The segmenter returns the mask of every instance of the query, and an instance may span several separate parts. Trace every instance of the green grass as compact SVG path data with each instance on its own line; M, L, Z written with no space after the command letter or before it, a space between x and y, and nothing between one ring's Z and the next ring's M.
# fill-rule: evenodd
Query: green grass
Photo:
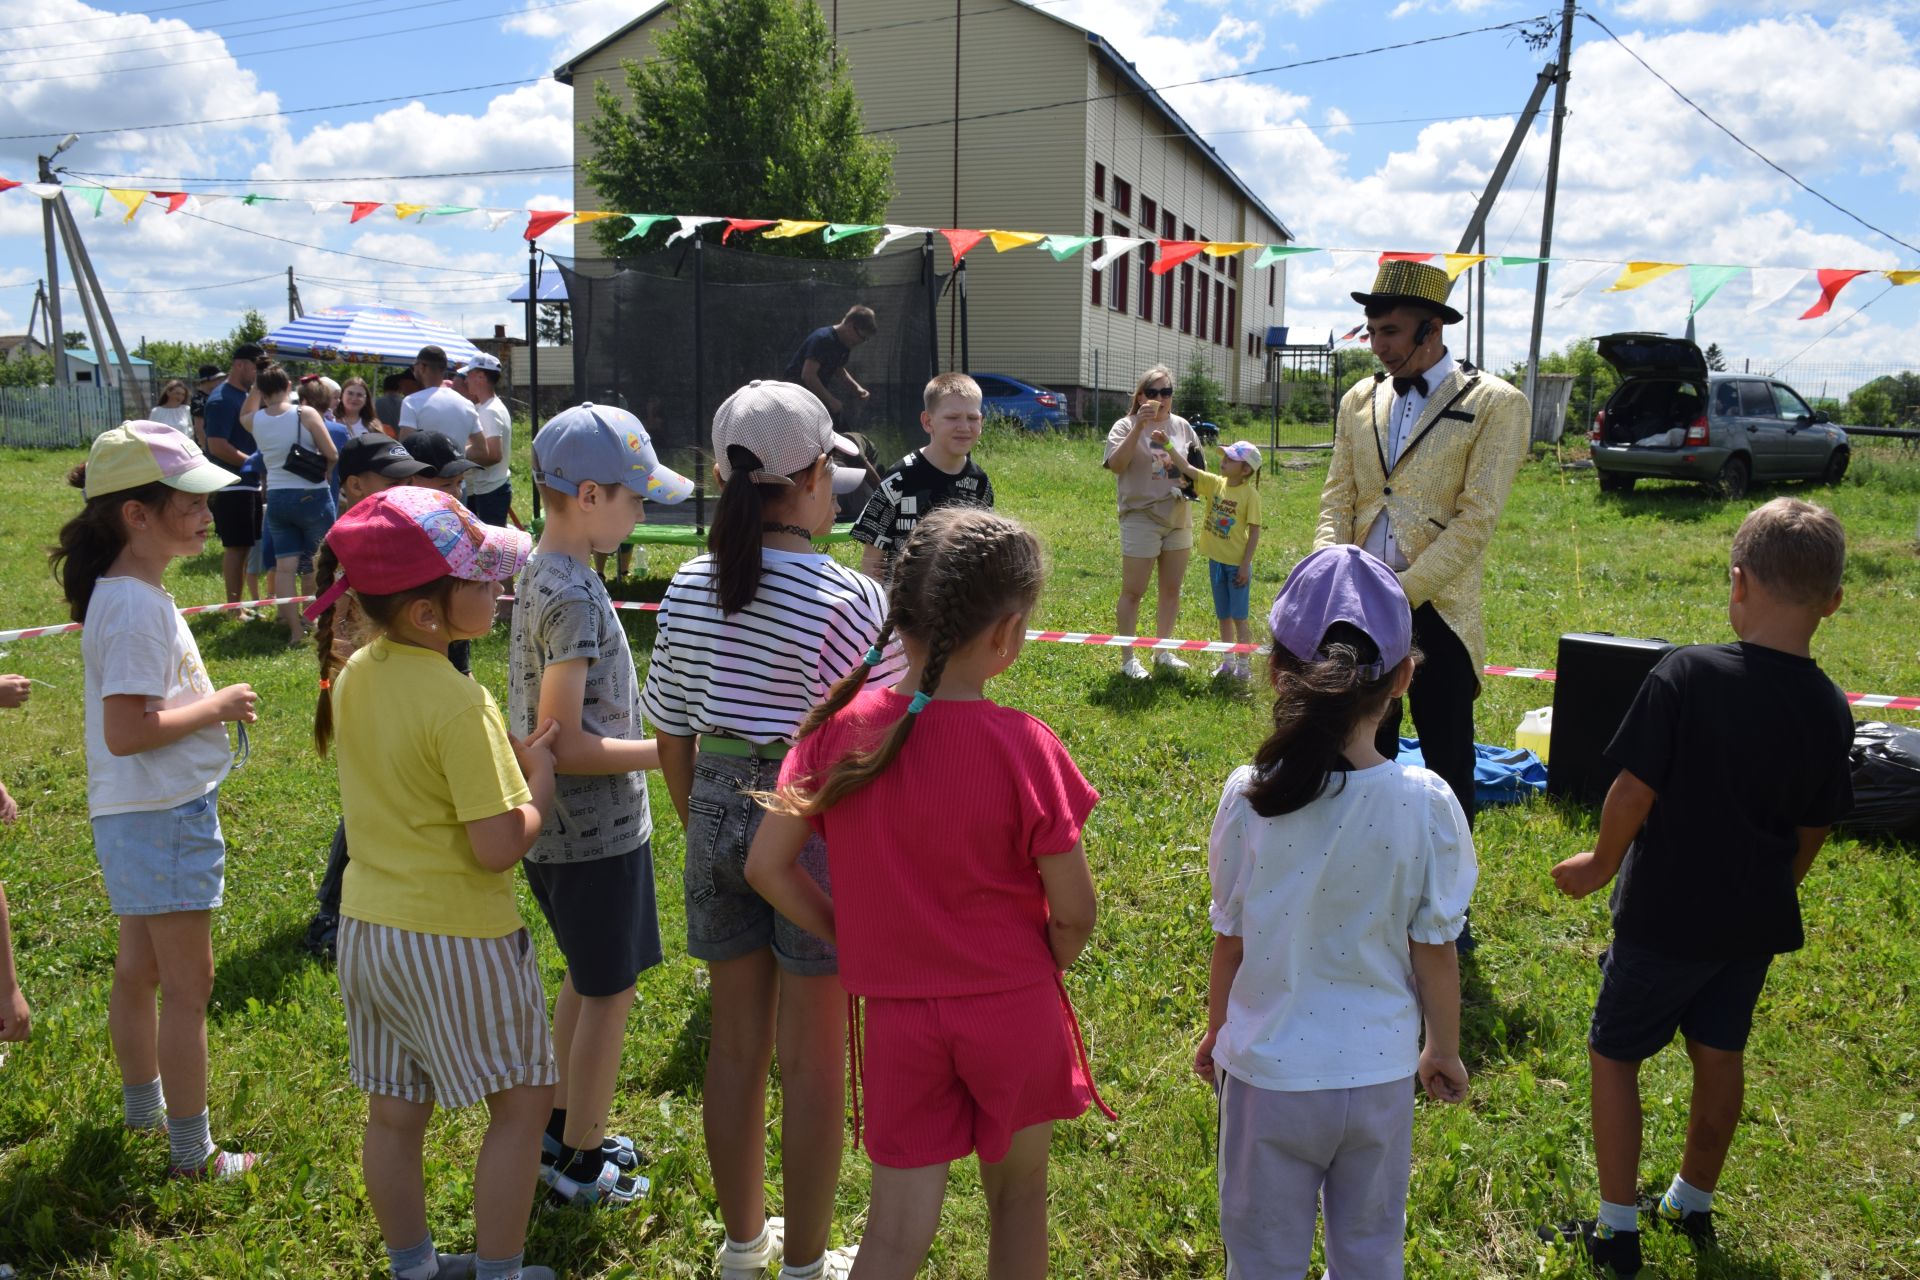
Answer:
M0 1257L30 1276L383 1275L357 1161L364 1102L347 1083L345 1038L332 974L297 951L335 818L335 774L307 743L316 671L273 627L214 616L194 625L216 681L250 680L263 696L251 761L223 790L229 895L214 924L219 975L210 1022L215 1133L274 1156L245 1186L167 1186L159 1146L123 1135L104 1018L114 933L90 847L84 797L79 643L72 636L14 643L0 667L48 680L26 711L0 714L0 772L23 806L21 823L0 837L22 977L37 1014L35 1037L0 1066ZM1034 645L992 691L1051 723L1104 796L1087 834L1104 910L1093 944L1069 977L1103 1091L1121 1115L1060 1125L1052 1180L1057 1275L1219 1276L1210 1096L1187 1068L1204 1016L1207 828L1222 780L1262 737L1264 701L1212 688L1202 667L1185 680L1122 681L1113 653ZM1776 965L1759 1013L1744 1118L1722 1189L1724 1253L1697 1260L1672 1238L1650 1237L1651 1273L1664 1277L1914 1277L1920 1266L1920 870L1914 847L1837 840L1803 888L1810 946ZM1475 925L1485 944L1466 968L1465 1053L1476 1077L1469 1106L1419 1105L1408 1223L1414 1277L1573 1276L1570 1260L1542 1256L1532 1226L1594 1203L1584 1036L1608 925L1601 900L1571 903L1553 894L1546 869L1592 839L1590 817L1542 803L1483 815ZM1559 633L1590 629L1695 641L1725 639L1725 551L1746 505L1655 485L1618 498L1549 457L1524 468L1495 543L1486 580L1491 661L1551 667ZM656 786L656 853L668 962L643 978L614 1119L653 1153L654 1196L622 1217L543 1216L533 1224L528 1256L579 1276L703 1276L720 1231L702 1149L698 1097L707 1015L702 972L679 949L681 832ZM1852 552L1846 605L1816 640L1816 655L1845 689L1920 692L1919 461L1877 449L1840 488L1815 492L1847 522ZM1053 561L1039 626L1109 628L1118 563L1110 484L1088 439L996 439L982 453L1005 509L1034 524ZM64 615L40 551L77 498L59 482L73 454L0 454L0 627L57 621ZM1324 454L1268 477L1257 598L1267 598L1309 542ZM470 1169L482 1118L464 1111L438 1119L429 1142L432 1222L441 1247L471 1248ZM1670 1049L1646 1068L1646 1182L1671 1175L1684 1131L1687 1079L1683 1056ZM985 1219L974 1174L959 1170L928 1276L983 1276ZM1507 741L1525 709L1551 701L1546 685L1495 679L1479 704L1481 740ZM851 1156L840 1183L839 1238L858 1239L868 1192L864 1159ZM183 604L219 598L217 552L176 566L172 587ZM1180 633L1213 635L1203 576L1188 580ZM656 550L626 594L656 594L680 555ZM503 689L504 633L475 645L480 678ZM528 901L550 986L561 963ZM637 651L651 642L650 619L630 618Z

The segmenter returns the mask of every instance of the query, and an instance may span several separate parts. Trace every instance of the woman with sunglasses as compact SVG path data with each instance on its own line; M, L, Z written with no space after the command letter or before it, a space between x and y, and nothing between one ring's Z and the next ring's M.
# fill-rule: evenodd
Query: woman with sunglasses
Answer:
M1192 522L1183 476L1166 455L1175 450L1183 459L1199 447L1198 438L1188 422L1172 412L1173 376L1166 366L1156 366L1142 373L1128 415L1115 422L1107 438L1104 466L1116 475L1123 569L1117 612L1117 634L1136 634L1140 605L1157 567L1158 586L1154 635L1172 635L1179 606L1180 590L1193 545ZM1150 677L1134 649L1127 649L1122 674L1137 680ZM1155 651L1155 664L1176 672L1189 666L1170 651Z

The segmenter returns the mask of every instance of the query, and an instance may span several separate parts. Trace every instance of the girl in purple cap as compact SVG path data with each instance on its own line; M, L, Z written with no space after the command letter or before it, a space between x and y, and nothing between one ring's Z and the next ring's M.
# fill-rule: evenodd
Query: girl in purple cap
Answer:
M1464 1101L1469 1082L1458 1052L1460 1001L1455 947L1477 872L1468 824L1450 789L1435 772L1390 761L1376 750L1373 736L1390 700L1404 693L1414 674L1410 607L1391 569L1354 545L1318 550L1296 565L1271 608L1274 729L1249 764L1229 777L1210 840L1212 950L1207 1031L1196 1052L1194 1069L1219 1092L1218 1190L1229 1277L1304 1277L1323 1196L1328 1273L1392 1280L1404 1274L1404 1230L1416 1078L1440 1102Z

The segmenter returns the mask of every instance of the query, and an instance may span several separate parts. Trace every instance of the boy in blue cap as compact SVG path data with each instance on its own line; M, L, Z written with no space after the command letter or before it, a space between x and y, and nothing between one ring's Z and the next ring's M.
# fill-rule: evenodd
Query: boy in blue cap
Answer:
M590 557L619 547L643 517L642 500L676 504L691 493L691 482L660 464L642 423L626 410L587 403L566 410L544 426L533 442L533 470L546 508L543 533L519 580L511 632L509 718L515 726L557 721L555 808L525 861L527 879L568 965L553 1011L559 1078L539 1175L558 1201L579 1205L628 1203L646 1188L632 1141L605 1133L637 975L662 960L650 844L651 822L644 770L658 768L657 744L644 736L637 677L627 637Z

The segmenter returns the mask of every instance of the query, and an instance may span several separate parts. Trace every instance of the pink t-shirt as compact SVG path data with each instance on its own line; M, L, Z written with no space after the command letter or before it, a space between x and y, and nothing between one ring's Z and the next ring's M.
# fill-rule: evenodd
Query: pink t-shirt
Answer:
M842 985L852 994L868 997L921 998L987 994L1051 979L1056 971L1047 939L1048 908L1035 859L1071 851L1098 797L1053 732L1039 719L989 701L933 701L923 710L900 755L878 778L811 822L827 842ZM792 750L782 767L781 782L805 779L848 752L877 742L906 711L909 699L889 689L869 689Z

